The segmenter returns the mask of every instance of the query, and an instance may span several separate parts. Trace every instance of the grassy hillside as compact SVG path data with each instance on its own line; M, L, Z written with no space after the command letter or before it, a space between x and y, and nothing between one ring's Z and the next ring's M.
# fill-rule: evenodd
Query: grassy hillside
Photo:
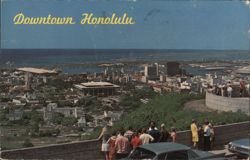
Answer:
M161 123L165 123L167 128L174 127L178 130L182 130L189 129L190 123L193 118L196 119L199 124L203 123L205 119L207 119L216 125L237 122L249 120L249 116L239 112L237 113L228 112L216 113L218 112L202 113L193 111L189 111L183 110L183 104L190 100L197 99L201 99L205 97L202 95L198 95L182 94L173 93L165 95L157 96L149 103L147 104L142 104L137 108L129 114L123 116L120 122L116 123L114 127L117 129L120 128L126 128L131 125L134 128L138 128L147 127L150 120L156 121L158 128Z

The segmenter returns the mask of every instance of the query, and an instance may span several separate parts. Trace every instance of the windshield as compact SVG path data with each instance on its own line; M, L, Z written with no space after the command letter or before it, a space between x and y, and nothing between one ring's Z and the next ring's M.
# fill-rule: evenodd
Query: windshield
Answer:
M136 160L151 160L157 155L153 152L142 148L137 148L130 154L129 159Z

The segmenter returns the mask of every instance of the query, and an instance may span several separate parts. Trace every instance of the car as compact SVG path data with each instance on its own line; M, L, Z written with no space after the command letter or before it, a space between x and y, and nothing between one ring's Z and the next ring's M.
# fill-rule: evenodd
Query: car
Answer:
M228 150L233 153L234 153L240 158L245 158L250 160L250 138L242 138L244 139L240 139L230 142L228 145Z
M130 153L130 154L127 158L127 160L203 160L207 159L212 160L225 160L224 155L226 154L219 154L219 155L208 152L197 150L192 149L189 147L185 145L177 143L166 142L162 142L160 143L155 143L145 144L138 147Z

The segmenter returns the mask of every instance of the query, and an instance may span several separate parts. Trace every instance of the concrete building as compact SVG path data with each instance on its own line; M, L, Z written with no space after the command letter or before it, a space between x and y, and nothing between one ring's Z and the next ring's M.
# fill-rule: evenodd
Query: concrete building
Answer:
M145 65L144 70L144 76L148 78L149 79L158 79L159 75L159 67L157 63L156 63L152 65Z
M31 82L32 77L33 79L33 75L36 75L40 77L36 79L36 81L38 84L40 80L38 79L42 78L41 79L43 83L47 83L47 77L50 76L54 76L60 74L56 71L54 70L50 70L39 68L25 67L23 68L17 68L18 71L25 72L25 77L24 75L25 82L25 86L29 88L30 88Z
M179 74L180 64L177 62L168 62L167 65L167 75L172 76Z
M141 77L141 82L146 83L148 82L148 77L144 76Z
M160 75L160 82L166 82L166 75Z
M77 88L82 91L85 95L100 96L108 96L113 95L115 94L117 89L121 87L120 86L107 82L88 82L86 83L82 83L78 85L73 85Z
M78 127L86 127L86 123L87 124L85 116L83 116L79 118L77 123L78 125Z
M110 111L106 112L108 111L104 111L104 117L106 118L110 118L111 123L119 121L121 116L123 113L123 111L118 111L114 112Z
M61 108L57 107L57 104L55 103L51 103L47 105L48 106L43 108L43 111L44 115L43 113L44 120L49 121L52 119L53 113L61 113L66 117L73 117L77 118L82 116L83 115L83 111L79 108L75 107L65 107Z
M180 84L180 91L183 92L189 92L191 88L191 84L190 84L185 81L181 83Z
M23 111L18 109L14 109L16 110L10 110L8 116L7 114L7 118L9 119L9 121L21 120L23 117Z

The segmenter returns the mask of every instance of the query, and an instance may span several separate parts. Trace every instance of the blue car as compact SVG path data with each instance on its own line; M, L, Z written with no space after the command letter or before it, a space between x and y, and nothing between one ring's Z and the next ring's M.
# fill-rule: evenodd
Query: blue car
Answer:
M228 144L228 150L231 152L236 154L239 158L243 158L250 159L250 138L243 138L245 139L241 139L233 141Z

